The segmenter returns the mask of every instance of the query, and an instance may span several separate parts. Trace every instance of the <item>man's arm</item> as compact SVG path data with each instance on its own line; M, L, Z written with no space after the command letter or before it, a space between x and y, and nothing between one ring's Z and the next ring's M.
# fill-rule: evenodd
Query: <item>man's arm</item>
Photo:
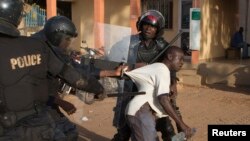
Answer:
M92 93L98 94L103 93L103 87L98 80L94 77L90 75L86 75L82 73L80 73L74 69L74 68L70 66L65 64L63 70L57 75L70 85L75 88L86 91Z
M187 138L190 138L192 135L192 131L190 127L188 127L176 113L172 106L171 107L170 99L168 95L169 94L161 94L163 95L159 95L158 98L160 103L167 114L180 126L183 131L184 132L185 132Z
M122 74L123 76L123 72L126 71L127 71L128 67L127 65L122 65L118 66L115 70L101 70L99 75L101 78L104 77L121 77Z

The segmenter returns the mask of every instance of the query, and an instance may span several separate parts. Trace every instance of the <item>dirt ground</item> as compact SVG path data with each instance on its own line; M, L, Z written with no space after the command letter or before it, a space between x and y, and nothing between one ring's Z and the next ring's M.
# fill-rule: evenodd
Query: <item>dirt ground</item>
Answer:
M192 137L191 141L207 141L207 126L210 124L250 124L250 88L234 88L223 86L218 85L202 87L194 87L178 85L179 94L177 102L182 114L184 120L189 126L197 129L196 134ZM113 109L115 105L116 98L106 98L105 100L96 102L91 105L87 105L82 102L74 96L67 96L65 100L71 101L77 108L77 112L69 117L71 121L75 122L78 126L80 133L79 137L79 141L109 141L116 132L115 128L112 125L113 114Z

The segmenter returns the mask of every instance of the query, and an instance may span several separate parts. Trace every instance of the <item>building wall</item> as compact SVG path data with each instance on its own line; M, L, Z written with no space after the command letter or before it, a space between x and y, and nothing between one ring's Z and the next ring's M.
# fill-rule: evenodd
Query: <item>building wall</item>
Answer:
M235 31L235 27L237 27L239 15L238 14L238 0L227 0L227 3L225 5L225 1L211 0L202 0L201 3L201 47L199 55L199 60L211 60L224 57L225 49L229 47L230 39L232 35ZM94 28L95 24L94 19L94 2L87 0L75 0L72 4L72 19L76 26L79 31L79 35L73 44L74 48L79 49L82 40L86 40L89 46L90 47L94 47ZM104 7L104 23L107 24L122 26L126 27L130 27L130 0L124 0L117 2L117 0L105 0ZM173 12L173 29L165 29L164 37L168 42L176 35L179 30L179 15L180 10L179 4L180 0L174 0L173 7L174 11ZM178 41L174 44L179 45Z
M245 30L246 39L247 43L250 43L250 1L246 0L248 1L247 6L248 10L247 8L246 18L247 18ZM250 53L248 54L250 57ZM250 50L248 51L250 52Z
M75 49L79 49L82 40L86 40L89 46L89 47L94 48L95 37L95 33L94 27L102 25L99 23L95 22L94 13L94 0L75 0L72 4L72 20L75 24L79 32L79 34L72 46ZM117 0L104 0L104 23L107 24L122 26L128 27L130 26L130 22L129 18L130 14L130 0L124 0L117 2Z
M180 13L178 12L180 12L179 7L179 1L181 0L173 0L173 28L171 29L165 29L165 31L163 37L169 42L173 39L174 35L175 37L176 35L179 31L179 23L180 19L179 17ZM180 45L179 41L176 41L174 44L179 46Z
M76 1L72 2L72 20L76 26L76 27L78 31L78 36L74 41L72 45L73 48L78 50L81 44L82 39L83 40L86 40L90 48L91 47L93 46L93 39L94 33L93 35L94 19L94 1L90 0L74 0Z
M95 24L94 19L94 3L93 1L85 0L75 0L72 4L72 19L76 26L79 32L79 34L75 41L74 40L73 45L72 45L74 49L79 49L82 40L86 40L89 46L90 47L94 47L94 28ZM104 23L107 24L115 25L119 26L130 27L130 0L123 0L118 2L117 0L105 0L104 9L105 9L104 18ZM173 28L171 29L165 29L165 32L163 36L167 41L169 41L176 35L179 30L179 0L174 0L173 3L173 15ZM174 44L179 45L178 41Z
M105 0L105 23L115 25L121 26L130 27L130 0L120 0L119 2L116 0Z
M239 26L235 27L235 30L238 30L240 26L244 27L244 32L243 32L245 39L249 44L250 42L250 4L249 0L239 0Z
M215 0L203 0L201 3L201 15L202 13L201 20L201 47L200 51L199 60L211 60L224 57L225 49L229 47L230 39L232 35L235 31L235 27L237 26L238 22L238 1L236 0L227 0L227 2L220 0L221 1Z

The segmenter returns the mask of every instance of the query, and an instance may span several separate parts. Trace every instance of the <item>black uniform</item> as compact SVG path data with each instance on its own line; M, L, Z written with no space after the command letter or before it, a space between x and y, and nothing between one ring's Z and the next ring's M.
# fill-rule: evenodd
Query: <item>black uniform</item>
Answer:
M56 130L57 132L54 136L54 140L57 141L65 140L76 141L78 138L78 132L75 124L68 119L61 111L58 105L54 102L56 97L58 97L58 92L61 86L60 79L50 74L46 77L48 77L48 83L49 97L47 103L49 111L50 114L55 121ZM42 30L32 35L32 37L43 41L49 46L47 47L51 47L58 58L63 62L67 64L66 57L64 61L63 59L63 54L58 53L58 51L56 51L57 47L52 47L47 41L47 39L44 33L44 30Z
M0 60L1 69L0 72L0 82L1 86L0 97L0 132L1 130L0 140L6 140L10 139L30 141L51 140L55 134L53 119L48 115L45 104L48 99L48 81L47 76L48 74L62 78L62 79L80 89L84 89L96 93L102 93L103 89L99 82L92 77L83 76L69 66L59 60L46 44L38 40L26 37L14 36L0 34L0 53L1 51ZM91 89L94 85L95 89Z
M59 133L54 136L54 139L60 141L64 139L66 140L75 141L78 139L78 132L75 124L70 121L60 110L59 106L55 103L54 102L55 97L59 96L58 95L58 93L62 85L62 81L56 77L52 75L49 74L48 76L49 82L48 80L49 86L49 99L47 103L47 104L50 108L51 106L50 113L55 121L56 121L56 128L58 132ZM43 41L51 48L59 59L67 64L71 65L71 61L72 62L69 55L64 53L60 48L51 44L46 37L44 30L44 29L32 35L32 37ZM86 70L81 69L80 72L79 69L74 66L72 67L76 68L81 74L82 72L84 76L89 74L85 73ZM53 18L51 19L55 21L56 16L55 18ZM63 23L66 21L58 21ZM58 20L59 19L56 19L56 23ZM79 68L79 63L78 66Z
M89 80L93 81L98 85L93 85L91 86L99 87L99 89L91 89L90 83L87 82L87 77L81 77L81 75L71 68L59 60L50 49L43 43L37 40L26 37L19 37L15 38L3 35L1 35L0 40L0 53L1 51L0 60L0 64L2 67L0 71L0 76L1 92L0 96L1 106L1 126L5 129L21 129L23 123L27 124L28 128L30 129L37 124L46 124L50 126L52 125L49 116L45 117L45 123L40 123L44 121L38 120L41 122L32 122L33 117L28 117L32 115L38 118L43 117L47 114L42 114L45 108L43 104L47 101L48 95L48 82L47 75L59 76L64 79L68 82L72 84L81 89L87 89L95 93L101 93L103 89L101 85L96 80L89 77ZM13 131L7 132L3 135L13 134ZM34 132L36 130L29 130L30 132ZM52 132L47 134L53 136ZM22 135L18 135L20 139ZM79 78L85 78L80 80ZM46 130L47 132L51 130ZM39 140L38 138L35 140Z
M59 77L70 83L80 89L88 90L94 93L103 93L103 88L97 80L87 76L83 76L59 60L46 44L35 39L20 36L17 26L19 25L22 17L23 9L23 0L0 0L0 7L0 63L1 67L0 74L0 141L46 141L52 141L56 131L55 128L55 123L48 113L45 104L48 98L48 80L47 76L48 74Z

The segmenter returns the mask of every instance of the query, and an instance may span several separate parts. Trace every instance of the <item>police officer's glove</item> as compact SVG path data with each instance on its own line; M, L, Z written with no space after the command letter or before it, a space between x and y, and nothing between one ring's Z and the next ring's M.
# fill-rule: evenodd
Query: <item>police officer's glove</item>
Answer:
M74 113L75 113L76 109L76 108L73 104L69 102L59 98L60 97L56 97L54 103L55 103L59 106L66 112L67 112L68 115L70 115Z
M66 101L63 101L63 103L60 107L65 111L66 111L68 115L70 115L76 112L76 108L73 104Z
M76 85L78 85L81 90L83 90L87 92L93 93L99 95L97 94L102 94L104 91L104 89L100 82L95 78L91 76L90 76L85 80L81 79L77 81ZM80 86L83 85L83 87Z

